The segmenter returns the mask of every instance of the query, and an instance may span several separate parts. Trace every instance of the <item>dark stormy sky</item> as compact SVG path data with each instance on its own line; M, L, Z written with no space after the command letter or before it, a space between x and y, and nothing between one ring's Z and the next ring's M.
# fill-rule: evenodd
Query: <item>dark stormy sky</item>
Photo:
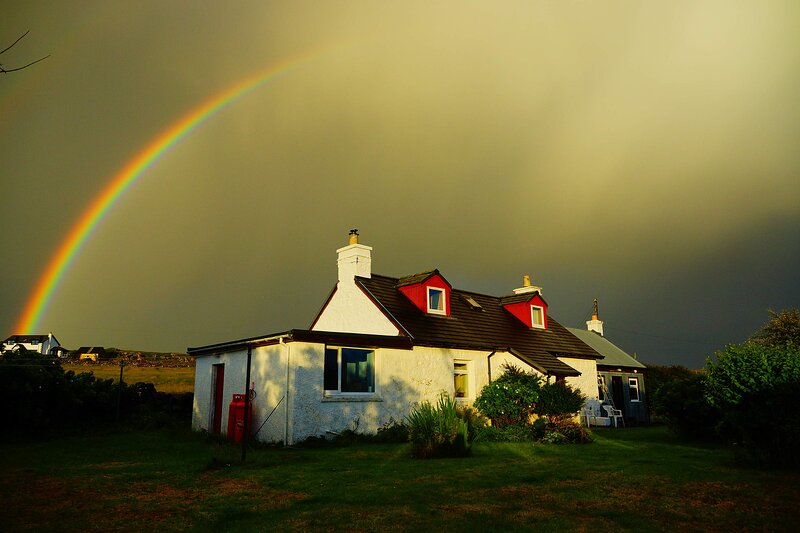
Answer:
M7 69L49 53L51 58L21 72L0 76L0 250L0 331L12 335L27 300L60 241L112 177L155 136L214 94L260 70L305 53L313 58L233 103L192 132L146 172L107 215L75 259L34 333L52 331L65 346L98 345L165 351L308 326L336 280L335 249L345 243L348 229L360 228L363 243L373 246L373 271L393 276L438 267L455 287L493 294L509 293L527 272L542 289L553 316L564 325L583 327L597 296L608 338L646 362L699 367L713 350L748 337L767 317L766 310L800 305L800 3L795 1L621 2L334 2L62 1L6 0L0 18L0 50L30 28L31 33L0 59Z

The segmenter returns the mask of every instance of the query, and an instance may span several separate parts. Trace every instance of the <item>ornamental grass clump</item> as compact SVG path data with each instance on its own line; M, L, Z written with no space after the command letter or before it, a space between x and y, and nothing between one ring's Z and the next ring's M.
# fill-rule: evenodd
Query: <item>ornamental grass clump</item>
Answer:
M407 417L409 439L412 445L412 456L419 458L446 457L459 457L469 455L475 431L470 428L470 421L474 419L465 413L458 407L455 399L443 392L434 406L426 400L415 408Z

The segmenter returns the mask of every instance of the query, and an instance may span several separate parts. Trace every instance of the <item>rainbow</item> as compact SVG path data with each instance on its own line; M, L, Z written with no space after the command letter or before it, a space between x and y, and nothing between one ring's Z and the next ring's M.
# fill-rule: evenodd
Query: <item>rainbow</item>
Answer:
M61 242L35 286L15 327L17 334L35 333L42 317L65 274L93 231L122 196L151 167L167 152L196 128L238 99L317 56L319 54L306 54L259 71L227 87L203 102L171 124L154 138L118 171L71 228L65 239Z

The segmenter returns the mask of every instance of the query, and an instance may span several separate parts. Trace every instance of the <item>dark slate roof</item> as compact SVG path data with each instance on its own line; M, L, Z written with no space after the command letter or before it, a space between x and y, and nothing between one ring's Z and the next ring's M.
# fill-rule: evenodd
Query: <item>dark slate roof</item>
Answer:
M29 343L34 341L39 342L43 342L49 339L49 335L12 335L3 342L8 344L15 343Z
M396 286L399 287L421 283L425 281L434 275L438 275L445 279L437 269L433 269L435 270L431 270L403 277L398 279ZM446 278L444 282L447 282Z
M542 296L538 291L531 291L526 293L516 294L510 295L499 298L501 304L504 305L513 304L522 302L526 302L532 299L536 295Z
M450 306L451 312L450 317L423 313L397 289L399 282L408 278L396 278L373 274L371 278L356 277L355 281L398 328L410 335L415 345L509 351L543 373L567 376L581 374L574 369L556 358L556 356L599 358L603 357L569 332L549 315L547 330L529 328L501 306L501 298L455 289L451 291ZM466 295L472 298L482 306L476 309L465 300Z

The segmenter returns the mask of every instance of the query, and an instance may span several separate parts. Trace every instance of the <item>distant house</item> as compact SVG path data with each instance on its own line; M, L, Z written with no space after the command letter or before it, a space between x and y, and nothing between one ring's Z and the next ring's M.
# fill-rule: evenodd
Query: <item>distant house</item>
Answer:
M649 419L646 402L646 392L645 382L646 366L607 339L603 334L603 323L599 317L595 300L595 310L591 320L587 322L587 329L568 328L570 332L604 357L597 362L598 398L601 402L608 403L621 410L626 421L636 423L647 423Z
M188 349L189 354L196 357L193 427L220 434L230 425L228 405L234 393L243 395L246 388L253 390L253 428L258 440L294 443L307 438L356 427L361 431L373 432L391 420L401 420L422 400L435 400L442 391L469 405L484 386L503 373L505 364L511 364L550 381L566 381L591 398L597 398L597 360L603 357L557 322L550 314L540 287L533 286L525 275L522 286L506 296L492 296L454 288L440 271L432 270L404 277L381 276L371 272L371 247L360 244L355 230L348 245L338 250L338 281L308 330L295 330ZM250 382L245 381L250 360Z
M59 356L60 343L52 333L44 335L13 335L3 341L2 350L4 352L16 351L22 349L46 355L50 355Z
M103 359L107 357L106 351L104 347L86 347L82 347L72 353L77 355L79 360L85 360L98 361L99 359Z

